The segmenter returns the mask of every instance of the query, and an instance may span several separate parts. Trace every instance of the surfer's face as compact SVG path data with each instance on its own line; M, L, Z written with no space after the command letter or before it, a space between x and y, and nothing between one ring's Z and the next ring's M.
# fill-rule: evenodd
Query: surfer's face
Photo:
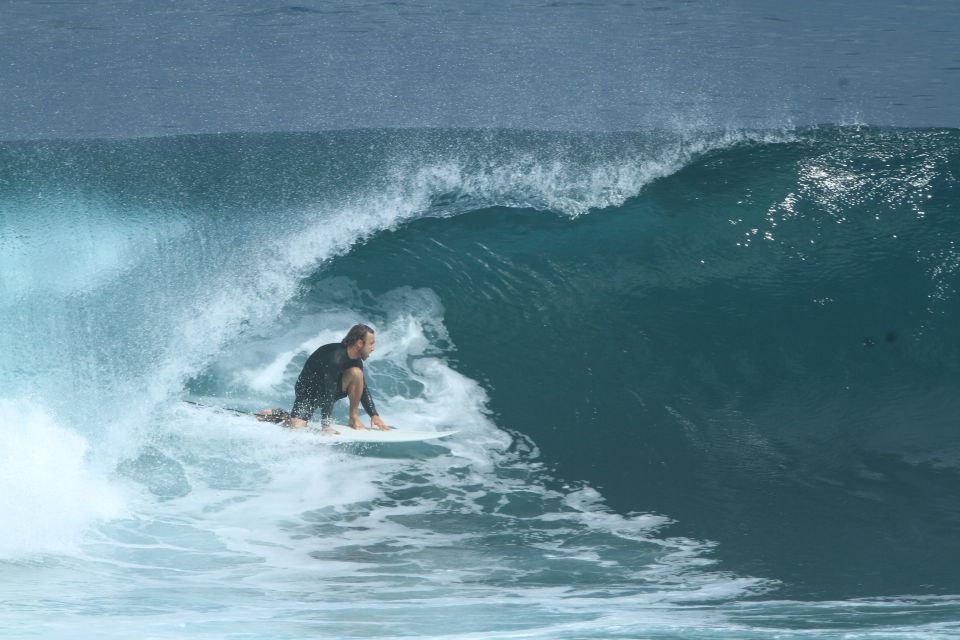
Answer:
M366 360L373 353L375 346L375 334L371 332L372 333L367 333L366 337L364 341L358 341L357 344L359 349L359 353L358 355L361 360Z

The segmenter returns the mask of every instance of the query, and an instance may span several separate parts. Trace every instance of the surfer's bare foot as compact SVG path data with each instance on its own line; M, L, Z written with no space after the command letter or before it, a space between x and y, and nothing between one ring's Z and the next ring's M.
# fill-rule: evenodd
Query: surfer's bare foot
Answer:
M357 417L351 417L349 421L350 422L349 426L356 430L364 430L365 427L362 421Z
M321 434L326 435L340 435L340 432L335 429L331 427L327 426L328 427L323 427L321 430Z
M289 418L289 415L281 409L275 408L269 408L258 411L254 414L257 420L263 422L279 423Z

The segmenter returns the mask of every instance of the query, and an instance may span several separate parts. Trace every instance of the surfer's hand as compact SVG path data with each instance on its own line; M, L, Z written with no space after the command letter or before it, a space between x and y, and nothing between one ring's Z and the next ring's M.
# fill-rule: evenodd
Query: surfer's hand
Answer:
M378 429L382 431L389 431L391 428L383 422L379 415L376 415L371 418L371 427Z

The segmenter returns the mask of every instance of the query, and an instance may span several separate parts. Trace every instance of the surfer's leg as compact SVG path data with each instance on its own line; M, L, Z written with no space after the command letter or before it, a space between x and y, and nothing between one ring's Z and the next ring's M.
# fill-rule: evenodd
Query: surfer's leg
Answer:
M365 428L359 417L358 411L360 404L360 400L364 390L364 378L362 370L358 367L350 367L343 372L341 379L341 387L343 391L349 399L349 424L352 428L360 430Z

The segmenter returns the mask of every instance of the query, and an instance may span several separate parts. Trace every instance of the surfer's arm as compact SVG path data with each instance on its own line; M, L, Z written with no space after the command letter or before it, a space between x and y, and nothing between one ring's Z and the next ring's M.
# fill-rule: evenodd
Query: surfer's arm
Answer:
M340 380L339 375L335 372L328 369L324 372L322 386L323 392L320 399L319 407L321 415L321 421L326 428L330 422L333 415L333 407L337 397L334 392L340 384Z
M385 424L378 414L368 387L367 387L365 383L363 392L361 396L361 403L365 411L371 417L371 426L378 429L386 431L392 428Z
M371 418L376 417L379 415L377 411L368 387L365 383L364 388L360 400L361 404L365 411Z

